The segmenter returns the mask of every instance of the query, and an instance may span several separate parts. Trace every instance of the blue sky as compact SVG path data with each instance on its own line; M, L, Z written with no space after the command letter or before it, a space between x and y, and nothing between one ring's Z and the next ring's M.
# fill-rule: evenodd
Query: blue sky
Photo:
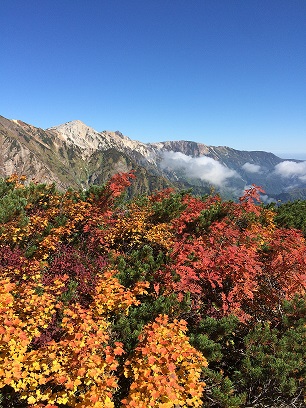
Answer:
M266 150L285 156L306 159L306 0L35 0L8 0L0 3L0 115L13 119L19 119L45 129L77 118L97 130L119 130L130 138L146 142L186 139L212 145L225 145L241 150Z

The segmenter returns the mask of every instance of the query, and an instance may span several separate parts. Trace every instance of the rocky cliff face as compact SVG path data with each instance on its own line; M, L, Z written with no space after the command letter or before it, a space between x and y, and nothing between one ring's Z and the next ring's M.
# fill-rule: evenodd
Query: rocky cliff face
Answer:
M300 167L304 162L286 161L270 153L259 151L240 151L223 146L210 146L190 141L172 141L147 144L130 139L119 132L97 131L78 120L70 122L44 130L18 120L10 120L0 116L0 176L5 177L15 172L24 174L30 179L34 178L40 182L55 182L61 190L70 187L83 189L92 184L103 184L109 177L118 172L124 172L134 169L137 177L133 193L144 193L169 186L177 186L181 188L193 188L198 193L207 193L212 186L223 194L234 197L240 195L245 187L253 183L262 186L269 196L286 193L290 195L290 190L306 192L306 171L303 179L303 168L299 167L294 174L281 167L287 162Z
M152 148L148 145L128 138L118 131L114 132L108 131L97 132L97 131L89 127L79 120L75 120L64 124L47 129L47 131L53 131L57 133L60 139L65 140L69 146L79 146L82 150L83 157L90 157L91 154L96 151L105 151L111 149L115 149L123 153L131 155L137 153L146 158L147 161L151 161Z
M5 177L15 172L25 174L29 180L33 178L44 183L55 182L61 190L69 187L85 189L91 184L102 184L114 174L120 172L126 172L134 169L139 178L138 183L138 190L142 193L166 187L171 184L157 167L151 156L152 149L141 143L130 139L124 136L119 132L98 132L78 120L45 130L33 126L17 120L9 120L0 116L0 176Z

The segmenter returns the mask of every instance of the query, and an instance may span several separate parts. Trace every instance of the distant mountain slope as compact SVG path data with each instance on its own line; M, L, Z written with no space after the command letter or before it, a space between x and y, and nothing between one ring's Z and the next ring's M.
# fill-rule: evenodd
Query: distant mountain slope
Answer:
M131 139L119 132L104 131L99 132L77 120L44 130L18 120L10 120L0 116L0 176L5 177L14 172L25 174L29 179L33 178L41 182L55 182L61 190L69 187L83 189L92 184L102 184L114 173L135 170L137 178L131 193L144 193L169 186L175 186L181 188L193 188L199 194L207 193L213 187L222 194L232 197L239 196L247 185L254 184L262 186L269 196L277 197L280 193L284 197L290 197L291 188L294 195L306 197L306 167L304 175L304 163L297 160L285 160L265 151L241 151L222 146L210 146L190 141L171 141L145 144Z
M30 179L34 178L38 181L48 183L55 182L61 190L69 187L86 189L90 184L102 184L114 174L120 172L126 172L134 169L138 178L136 184L138 188L137 192L142 193L167 187L171 184L162 174L155 164L145 157L148 153L145 145L126 138L118 132L103 132L99 133L79 121L75 121L46 130L38 128L20 121L8 120L0 115L0 176L5 177L15 172L24 174ZM138 149L133 148L139 144ZM145 167L140 163L145 162Z

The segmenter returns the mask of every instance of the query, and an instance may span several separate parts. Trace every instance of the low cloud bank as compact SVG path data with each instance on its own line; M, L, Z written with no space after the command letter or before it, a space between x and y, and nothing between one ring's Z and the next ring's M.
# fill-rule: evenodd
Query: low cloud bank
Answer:
M163 158L160 166L165 169L169 168L172 170L183 170L187 176L200 179L219 187L225 187L227 180L234 177L239 178L239 174L234 170L227 168L217 161L209 157L203 156L194 158L179 152L168 151L163 153Z
M241 168L247 172L252 173L261 173L262 171L261 166L259 165L254 164L247 162Z
M275 174L276 174L284 178L297 178L301 181L306 182L306 161L300 162L285 161L280 163L275 166Z
M263 203L268 204L278 201L276 199L272 198L267 195L263 194L265 195L260 194L260 198Z

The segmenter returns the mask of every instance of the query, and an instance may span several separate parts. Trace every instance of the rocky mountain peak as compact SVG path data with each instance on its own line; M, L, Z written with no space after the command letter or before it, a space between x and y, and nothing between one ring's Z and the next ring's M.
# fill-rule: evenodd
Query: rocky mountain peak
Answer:
M52 130L58 132L61 136L61 138L65 140L68 145L76 145L80 147L84 150L95 150L99 148L99 144L101 136L96 130L88 126L80 120L74 120L57 126L50 128L46 130Z
M82 157L84 158L89 156L96 150L104 151L110 149L115 149L121 152L129 153L134 155L138 153L146 158L146 160L153 161L155 163L152 153L152 148L144 143L137 141L131 139L119 131L106 131L99 132L79 120L75 120L47 129L48 130L56 131L62 139L70 146L78 146L82 151Z

